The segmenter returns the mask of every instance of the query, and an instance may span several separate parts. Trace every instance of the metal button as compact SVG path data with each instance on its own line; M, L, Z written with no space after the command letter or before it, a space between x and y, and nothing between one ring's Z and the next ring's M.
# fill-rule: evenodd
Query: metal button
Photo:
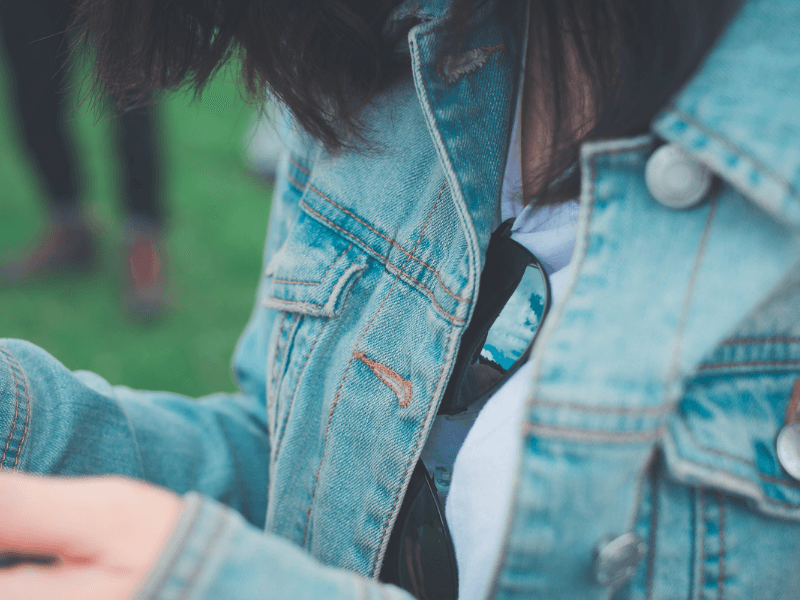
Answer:
M685 209L696 205L702 201L708 193L711 185L712 177L711 173L707 168L675 144L667 144L657 149L650 157L645 168L645 183L652 196L663 206L674 209Z
M633 532L629 532L616 537L610 536L601 540L598 544L595 553L595 579L601 586L616 587L632 578L639 564L647 552L647 546L640 536Z
M795 479L800 481L800 423L792 423L782 427L776 439L776 447L778 459L781 465L788 475Z

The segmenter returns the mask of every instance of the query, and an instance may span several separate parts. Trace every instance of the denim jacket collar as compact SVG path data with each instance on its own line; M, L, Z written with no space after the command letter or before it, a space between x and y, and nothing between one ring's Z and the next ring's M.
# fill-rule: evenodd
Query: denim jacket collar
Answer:
M751 0L743 5L731 24L695 76L653 123L653 131L667 141L681 145L782 224L800 230L800 35L800 4L793 0Z

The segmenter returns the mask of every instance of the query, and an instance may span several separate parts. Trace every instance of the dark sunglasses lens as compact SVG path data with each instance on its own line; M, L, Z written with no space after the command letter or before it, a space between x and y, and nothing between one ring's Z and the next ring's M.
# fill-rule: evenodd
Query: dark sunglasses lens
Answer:
M435 499L433 484L420 461L414 473L406 497L410 502L404 503L394 529L381 576L381 580L398 585L420 600L455 600L457 596L457 567L455 563L455 555L444 518Z
M544 273L538 265L532 264L526 267L518 285L490 328L480 353L479 363L491 365L503 373L509 370L528 351L543 318L548 301L549 293Z

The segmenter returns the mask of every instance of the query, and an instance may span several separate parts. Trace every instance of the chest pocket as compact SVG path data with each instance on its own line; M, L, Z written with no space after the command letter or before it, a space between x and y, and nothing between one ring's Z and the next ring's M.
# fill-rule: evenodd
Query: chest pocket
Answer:
M318 343L323 334L326 338L339 335L336 326L330 326L346 312L352 290L368 266L368 256L364 251L336 231L321 224L301 211L288 234L284 243L268 262L264 275L261 302L268 308L279 312L271 321L271 331L265 332L269 339L266 369L268 422L272 441L273 463L277 457L300 379L306 376L306 367L312 362L312 354L325 344Z
M800 352L800 340L741 338L726 341L701 368L668 423L663 440L664 460L655 465L646 486L638 526L641 537L649 541L648 555L630 588L618 592L615 598L687 598L691 600L737 598L797 599L800 593L800 483L782 468L775 445L779 431L796 411L793 400L800 389L797 356Z

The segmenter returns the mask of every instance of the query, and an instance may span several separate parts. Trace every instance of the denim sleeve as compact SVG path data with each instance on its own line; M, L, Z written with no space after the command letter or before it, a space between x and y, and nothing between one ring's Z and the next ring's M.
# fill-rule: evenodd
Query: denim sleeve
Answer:
M257 600L350 599L413 600L405 592L393 586L379 584L351 572L322 565L302 550L280 537L264 533L246 522L239 514L214 501L192 492L185 495L186 509L161 559L136 596L137 600Z
M17 470L41 474L72 475L116 474L146 480L180 493L195 491L216 499L239 511L255 525L263 526L266 514L269 456L269 440L263 396L247 393L214 395L197 400L165 392L142 392L111 385L99 376L89 372L72 372L45 351L27 341L0 339L0 469Z

